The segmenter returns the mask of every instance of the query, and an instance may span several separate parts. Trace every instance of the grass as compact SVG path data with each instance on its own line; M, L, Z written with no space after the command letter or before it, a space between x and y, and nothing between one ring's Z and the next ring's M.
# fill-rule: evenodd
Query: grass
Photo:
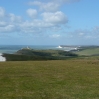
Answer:
M83 55L88 55L86 56L90 55L88 56L93 55L99 55L99 47L97 48L88 48L81 51L76 52L76 54Z
M0 99L98 99L99 97L99 60L95 58L95 59L90 60L84 59L64 60L44 61L27 61L5 62L1 62L0 65Z

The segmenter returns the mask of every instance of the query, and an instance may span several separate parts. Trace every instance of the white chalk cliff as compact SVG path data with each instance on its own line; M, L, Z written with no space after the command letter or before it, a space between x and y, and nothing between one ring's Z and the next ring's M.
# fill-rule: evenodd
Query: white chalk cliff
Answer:
M0 61L6 61L6 58L2 56L2 53L0 53Z

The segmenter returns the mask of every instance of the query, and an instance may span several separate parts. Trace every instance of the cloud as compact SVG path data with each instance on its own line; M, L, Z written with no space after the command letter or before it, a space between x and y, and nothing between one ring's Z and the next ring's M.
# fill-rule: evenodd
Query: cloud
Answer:
M11 20L8 22L17 23L21 23L22 21L22 17L21 16L17 16L12 13L8 14L8 18Z
M99 26L97 26L93 28L93 31L98 34L99 34Z
M5 12L4 8L0 7L0 18L3 18L5 16Z
M72 3L80 1L81 0L53 0L56 2L63 3L61 4L68 3Z
M37 10L35 9L29 9L25 12L27 12L28 16L32 18L36 18L37 16Z
M33 9L31 8L26 10L26 12L30 19L24 20L26 19L24 19L20 16L18 16L12 13L5 13L7 12L3 9L5 8L0 7L0 33L7 33L7 31L11 33L13 32L14 34L15 32L22 33L46 33L48 31L58 31L62 29L62 26L66 25L68 23L68 19L66 15L61 11L59 11L59 9L62 5L62 3L65 3L69 1L75 1L73 0L46 0L44 3L43 0L39 0L37 1L29 2L28 4L32 6L37 6L38 6L40 10L39 9L39 14L37 9ZM36 8L38 7L34 7ZM37 16L38 14L38 18Z
M43 10L47 12L53 12L58 11L60 7L64 4L76 2L81 1L79 0L45 0L48 2L44 2L40 0L36 1L32 1L27 4L33 6L34 6L34 5L39 7L41 11L42 10Z
M13 25L7 25L3 27L0 27L0 32L6 32L7 33L16 31L15 28L15 26Z
M37 9L34 9L30 8L26 10L26 12L30 19L24 20L26 19L24 19L20 16L18 16L12 13L7 13L4 8L0 7L0 33L7 33L8 30L8 33L13 33L11 32L16 33L14 32L22 33L20 32L25 33L42 33L42 32L46 33L48 31L56 31L62 29L62 26L66 25L68 23L68 19L66 15L61 11L59 11L59 10L62 5L62 4L66 3L70 1L70 2L77 1L75 0L46 0L44 3L44 0L36 0L32 2L27 3L32 6L37 6L38 6L40 10L39 9L39 14ZM38 7L34 7L36 8Z
M54 34L49 37L53 38L60 38L60 35L58 34Z
M85 33L81 32L80 34L79 32L79 36L83 36Z
M35 5L39 6L42 5L42 2L38 1L31 1L27 4L31 5Z
M59 35L61 31L63 27L61 26L66 26L67 22L68 24L68 19L65 14L61 11L51 12L43 12L39 14L40 19L37 19L39 18L35 16L39 13L36 12L38 11L34 9L30 9L26 10L27 13L31 18L29 20L22 20L24 19L20 16L16 16L15 14L11 13L5 13L7 12L3 9L5 8L0 7L0 33L26 33L30 34L28 33L34 34L45 33L43 34L52 33L50 32L55 33L51 36L50 37L54 38L58 38L61 36ZM94 39L99 38L99 26L94 27L93 29L89 30L81 30L81 29L69 32L66 32L66 36L67 34L68 38L72 38L89 39ZM32 18L34 18L32 21L31 17ZM66 30L66 27L65 28ZM57 32L59 33L56 33Z
M7 33L16 32L20 30L17 28L20 28L19 25L21 22L22 24L22 20L21 16L17 16L11 13L5 13L7 12L3 9L5 8L0 7L0 12L1 10L0 15L0 33Z
M43 19L44 21L49 23L56 24L65 24L69 21L68 20L66 16L63 12L59 11L58 11L54 13L48 12L46 12L42 13Z
M41 6L41 10L44 9L45 11L49 11L53 12L58 10L60 6L60 5L56 3L56 5L54 2L50 2L46 4L44 4Z
M20 24L21 30L22 32L29 33L37 33L44 32L45 34L45 32L50 30L51 31L56 30L54 29L58 29L59 30L61 26L67 24L68 20L64 13L60 12L62 11L59 11L55 12L51 13L53 12L45 12L41 14L42 18L43 19L36 19L29 21L24 21L24 22Z
M47 22L43 20L39 20L35 19L36 20L32 20L30 23L30 21L26 21L20 24L21 30L22 32L29 33L43 33L41 32L46 33L46 31L52 31L57 29L58 30L59 30L62 24L60 24L57 26L58 25L52 22Z
M98 40L99 36L99 28L98 27L94 27L94 28L90 30L84 29L85 30L81 29L80 29L66 33L69 35L71 35L72 38L83 39L96 39L97 38Z
M60 7L65 3L72 2L80 1L78 0L45 0L47 1L41 0L36 0L34 1L28 2L29 5L33 6L38 6L40 10L39 9L39 14L37 9L33 9L31 8L26 10L26 12L30 19L24 20L26 19L24 19L20 16L18 16L12 13L7 13L3 7L0 7L0 33L4 33L8 31L9 32L18 32L33 33L37 33L45 31L54 30L56 31L62 28L62 26L66 25L68 23L68 19L66 15L61 11L59 11ZM34 7L36 8L38 7ZM38 14L38 18L37 16Z
M60 6L58 3L53 2L49 2L45 3L38 1L35 1L27 3L30 5L34 5L39 6L40 10L43 10L48 12L52 11L50 12L54 12L58 10Z
M0 27L3 27L7 25L7 22L3 21L0 21Z
M21 23L20 26L22 32L29 33L42 33L42 32L46 33L46 31L50 31L48 30L52 31L56 29L60 30L58 29L63 25L67 24L68 20L65 14L60 11L56 11L58 12L45 12L41 13L41 17L40 15L41 19L37 19L37 18L33 20L28 21L28 20Z

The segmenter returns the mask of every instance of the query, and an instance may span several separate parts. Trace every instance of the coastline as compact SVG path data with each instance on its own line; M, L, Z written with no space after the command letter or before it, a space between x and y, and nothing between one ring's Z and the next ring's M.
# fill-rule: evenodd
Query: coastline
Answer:
M2 62L6 61L6 58L2 56L4 54L0 53L0 62Z

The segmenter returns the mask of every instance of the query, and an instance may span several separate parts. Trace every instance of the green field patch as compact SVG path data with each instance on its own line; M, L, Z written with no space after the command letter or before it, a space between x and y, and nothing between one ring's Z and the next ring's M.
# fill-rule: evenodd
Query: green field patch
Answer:
M83 55L90 56L94 55L95 56L99 55L99 48L87 48L89 49L80 50L82 51L77 51L76 54Z

